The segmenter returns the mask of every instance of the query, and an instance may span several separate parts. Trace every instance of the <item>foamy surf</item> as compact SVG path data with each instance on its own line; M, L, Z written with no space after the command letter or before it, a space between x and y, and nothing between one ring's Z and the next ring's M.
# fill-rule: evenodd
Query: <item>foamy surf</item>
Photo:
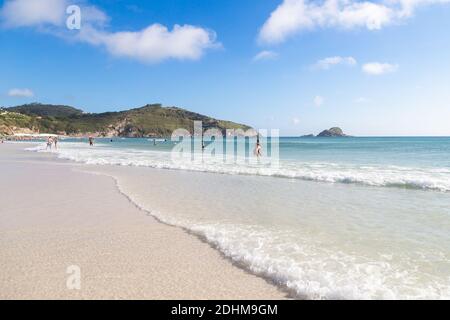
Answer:
M55 152L59 158L94 165L112 165L148 167L162 169L184 170L225 174L240 175L270 176L283 178L332 183L359 184L368 186L385 187L391 187L428 190L444 192L450 192L450 169L446 168L412 167L388 165L370 165L326 162L322 161L310 162L287 160L281 160L279 168L274 168L242 163L236 164L212 163L176 163L171 160L170 153L166 151L156 151L127 148L111 148L106 144L100 144L95 148L90 148L80 143L70 143L65 143L57 150L46 150L44 146L33 147L27 150L42 152Z
M230 259L252 272L268 279L294 293L295 297L307 299L450 299L450 245L448 220L450 204L448 193L420 192L414 189L448 191L448 169L440 167L417 167L393 165L384 166L373 164L330 163L325 161L303 162L284 159L279 171L274 172L267 169L249 166L214 166L206 167L175 166L170 161L168 152L127 147L114 149L107 144L98 144L93 149L83 144L64 142L58 151L53 150L58 157L83 163L114 166L97 167L93 170L114 176L119 188L131 201L165 223L184 228L206 240ZM184 170L183 174L170 170L146 170L145 167ZM223 175L201 175L193 171L219 172ZM32 151L50 152L39 146ZM330 183L313 183L302 180L322 181ZM287 179L273 179L269 176L280 176ZM402 188L384 188L389 185ZM382 188L370 188L366 186L377 186Z
M376 260L362 254L351 253L324 245L323 240L318 241L309 235L298 234L295 230L273 229L261 225L226 221L218 218L215 222L205 222L194 213L184 217L152 208L152 201L136 188L130 179L122 184L120 175L109 172L108 174L115 178L119 190L140 208L147 211L163 223L183 228L203 238L234 262L255 274L263 277L288 291L297 298L304 299L450 299L450 278L443 278L423 271L423 267L418 268L416 263L422 259L426 265L429 259L440 259L448 262L448 258L437 252L431 252L425 257L418 253L407 257L400 263L390 254L381 252L376 254Z
M191 230L204 237L227 256L244 266L254 273L270 279L275 283L294 292L296 297L300 299L356 299L360 300L375 299L450 299L450 283L441 283L439 279L429 281L426 285L420 285L410 286L411 283L416 283L416 274L411 270L400 269L386 260L374 261L363 260L356 256L352 256L342 252L327 252L320 248L308 245L307 241L303 243L292 243L279 241L280 235L270 233L265 230L250 229L242 226L230 225L203 225L191 227ZM252 238L251 243L244 243L247 238ZM303 259L299 260L300 255Z

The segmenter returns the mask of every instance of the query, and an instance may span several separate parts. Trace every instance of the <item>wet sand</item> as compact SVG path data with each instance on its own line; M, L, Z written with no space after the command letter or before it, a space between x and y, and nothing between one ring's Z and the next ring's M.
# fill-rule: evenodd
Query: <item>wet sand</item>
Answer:
M138 208L119 192L112 177L81 172L81 165L54 159L51 154L40 154L23 151L25 144L0 144L0 269L0 299L282 299L287 295L270 283L234 265L206 243L178 228L162 224ZM81 289L68 289L66 282L71 275L66 272L69 266L78 266L81 272Z

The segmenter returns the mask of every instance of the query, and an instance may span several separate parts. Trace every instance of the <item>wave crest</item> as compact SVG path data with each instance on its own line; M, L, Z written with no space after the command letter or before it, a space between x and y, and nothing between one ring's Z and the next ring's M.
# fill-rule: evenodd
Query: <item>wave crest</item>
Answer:
M446 168L421 168L394 166L343 164L327 162L305 162L281 160L279 168L274 168L242 163L236 164L214 163L173 163L170 157L170 152L133 149L116 149L100 148L89 148L79 143L65 143L64 147L57 150L49 151L45 150L45 146L39 146L27 149L31 151L56 153L59 158L88 164L101 165L140 166L162 169L169 169L246 175L266 176L332 183L359 184L369 186L430 190L442 192L450 192L450 170Z

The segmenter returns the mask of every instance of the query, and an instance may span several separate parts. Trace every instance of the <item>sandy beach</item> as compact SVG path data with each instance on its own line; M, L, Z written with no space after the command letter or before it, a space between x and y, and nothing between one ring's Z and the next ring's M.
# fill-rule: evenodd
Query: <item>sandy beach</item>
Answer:
M180 229L160 223L146 212L138 208L119 192L113 178L82 172L78 164L55 159L52 154L31 153L23 150L26 144L0 144L0 193L1 197L0 218L0 299L282 299L287 295L270 283L234 265L208 244ZM66 283L69 276L66 269L70 266L79 266L81 273L81 289L68 289Z

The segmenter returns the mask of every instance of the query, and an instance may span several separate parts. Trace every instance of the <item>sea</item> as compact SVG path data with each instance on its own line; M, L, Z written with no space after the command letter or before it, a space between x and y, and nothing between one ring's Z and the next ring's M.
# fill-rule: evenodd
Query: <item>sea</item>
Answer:
M96 139L93 148L84 139L67 139L59 141L58 150L47 150L40 144L28 150L55 153L56 157L86 165L98 172L114 177L121 192L137 205L162 222L183 228L205 240L236 264L274 283L298 299L450 299L450 137L370 137L314 138L280 137L277 166L258 161L195 161L174 161L172 151L178 143L163 139L126 138ZM261 159L269 154L263 148ZM255 157L251 152L247 152L249 158Z

